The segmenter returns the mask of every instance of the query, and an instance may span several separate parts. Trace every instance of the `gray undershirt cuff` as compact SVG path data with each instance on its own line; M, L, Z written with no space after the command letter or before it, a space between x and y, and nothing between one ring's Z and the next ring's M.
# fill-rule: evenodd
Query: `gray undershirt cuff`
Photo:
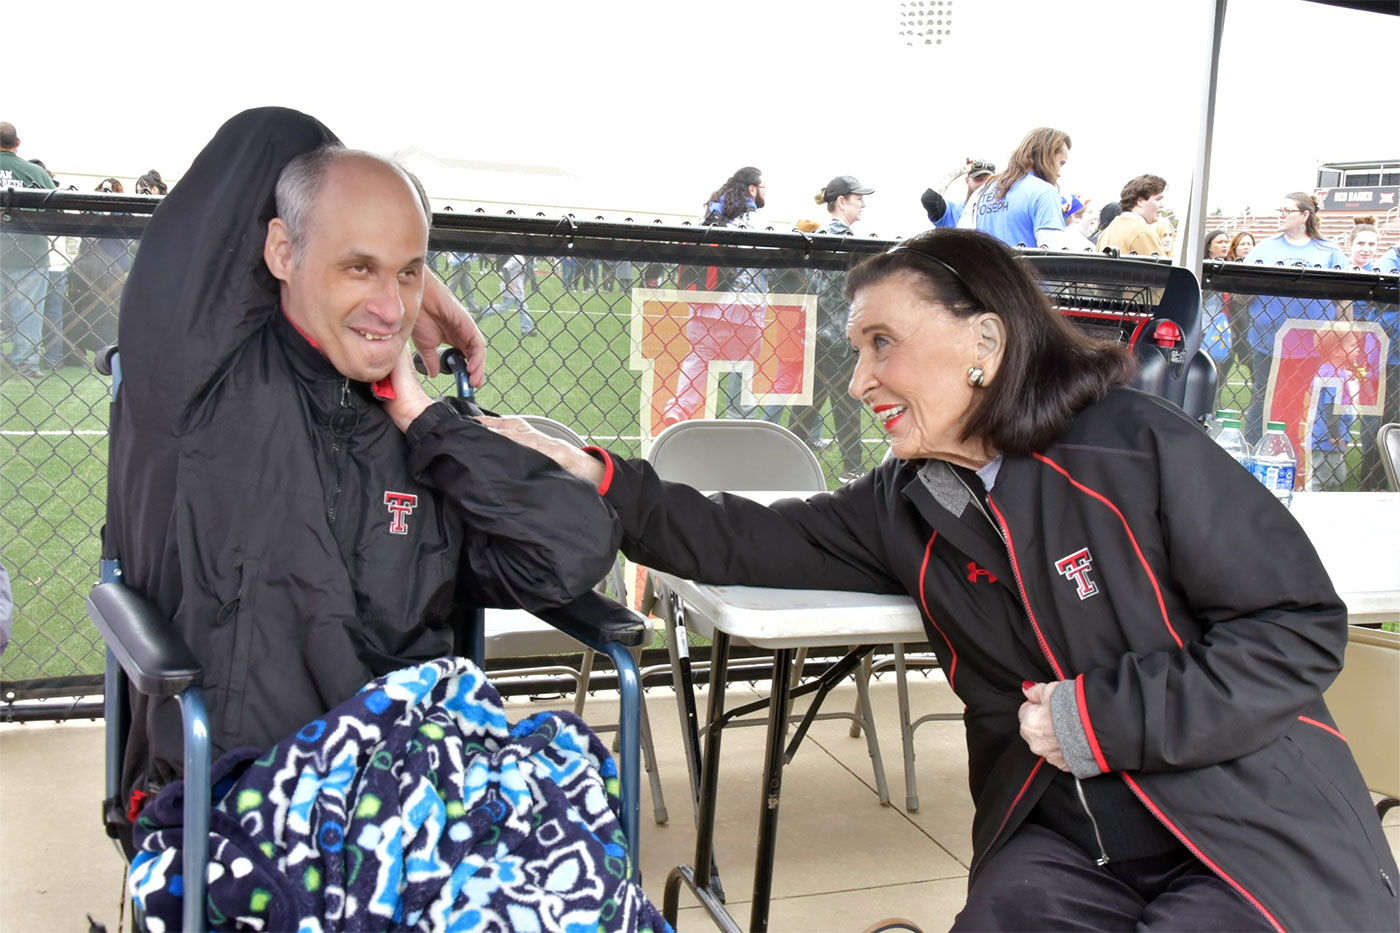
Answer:
M1051 695L1050 706L1053 727L1062 752L1072 774L1078 778L1089 778L1103 773L1094 759L1080 715L1074 680L1060 682Z

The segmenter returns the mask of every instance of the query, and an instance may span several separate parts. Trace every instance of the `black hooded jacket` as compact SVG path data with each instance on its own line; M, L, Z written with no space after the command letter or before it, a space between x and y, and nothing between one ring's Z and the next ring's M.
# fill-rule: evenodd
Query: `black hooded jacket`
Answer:
M563 604L593 586L608 570L619 540L616 518L591 485L466 417L452 401L435 403L401 433L365 385L342 377L280 312L277 286L261 259L277 176L290 159L335 138L318 121L289 110L263 109L241 113L223 126L157 210L144 235L122 301L119 337L122 383L113 411L105 556L122 558L125 581L167 612L202 664L216 752L239 746L268 747L388 670L451 653L453 624L469 606L545 607ZM125 764L122 793L154 790L180 772L180 714L172 700L150 703L137 697Z
M1173 405L1121 387L1080 413L1066 434L1040 454L1005 457L986 504L941 461L888 461L838 492L764 506L736 496L704 497L688 487L662 482L645 461L615 459L603 452L605 496L623 521L623 552L643 565L710 583L908 593L920 607L928 635L953 690L965 703L970 787L975 806L971 878L1045 799L1060 772L1032 753L1018 731L1022 681L1057 682L1075 691L1081 722L1103 774L1083 782L1091 801L1141 803L1146 821L1171 835L1247 899L1279 930L1396 930L1396 866L1357 767L1321 696L1340 668L1347 639L1344 608L1307 536L1284 507ZM1087 820L1076 806L1060 816Z

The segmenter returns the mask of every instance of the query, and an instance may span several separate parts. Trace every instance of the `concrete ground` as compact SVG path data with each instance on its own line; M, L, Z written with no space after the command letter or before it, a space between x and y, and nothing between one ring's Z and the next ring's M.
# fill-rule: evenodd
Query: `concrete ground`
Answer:
M785 774L770 929L777 931L861 931L878 919L899 915L915 921L927 931L946 930L963 902L970 851L971 802L966 787L966 757L958 722L922 725L916 736L920 811L906 813L893 677L888 674L872 687L880 742L894 806L878 805L865 740L850 737L845 721L818 722ZM116 933L124 864L99 827L103 749L101 723L0 725L0 931L86 930L88 914ZM725 733L720 793L723 814L717 825L717 856L731 911L741 927L747 926L759 805L762 728L737 728ZM643 887L659 905L668 870L693 858L694 835L688 786L673 695L655 688L647 694L670 821L665 826L653 823L650 790L643 792ZM961 705L937 676L912 678L911 693L915 712L957 711ZM679 927L690 930L710 930L713 925L684 890ZM616 713L613 701L590 699L586 717L600 724ZM565 703L514 701L511 719ZM850 708L854 692L848 686L829 697L826 709ZM1386 822L1392 848L1400 850L1400 812L1392 811ZM737 684L729 694L736 703L751 691Z

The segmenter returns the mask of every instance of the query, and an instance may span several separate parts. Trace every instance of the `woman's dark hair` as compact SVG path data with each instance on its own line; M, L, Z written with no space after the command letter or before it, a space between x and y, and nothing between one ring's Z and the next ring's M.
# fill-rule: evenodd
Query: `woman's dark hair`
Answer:
M961 439L981 438L994 450L1018 456L1045 449L1066 432L1077 413L1132 377L1135 364L1126 347L1090 338L1055 311L1024 260L1016 252L992 237L974 231L949 228L929 231L864 261L847 274L845 293L849 301L862 289L893 276L905 276L924 298L963 318L987 311L996 313L1005 324L1006 342L1003 357L993 382L978 391Z
M761 184L762 174L758 167L746 166L739 169L718 189L711 194L706 203L706 213L701 222L707 224L727 224L750 210L749 203L748 186ZM710 205L716 202L723 202L722 210L716 214L710 213Z
M162 195L168 193L168 187L163 181L158 171L152 168L149 172L139 177L136 181L136 187L139 193L143 188L148 189L152 193L158 193Z
M122 183L114 177L108 177L101 180L94 191L105 193L124 193L124 189Z
M1226 231L1222 229L1215 229L1207 232L1204 243L1203 258L1209 259L1210 251L1213 243L1217 238L1224 237L1228 235Z

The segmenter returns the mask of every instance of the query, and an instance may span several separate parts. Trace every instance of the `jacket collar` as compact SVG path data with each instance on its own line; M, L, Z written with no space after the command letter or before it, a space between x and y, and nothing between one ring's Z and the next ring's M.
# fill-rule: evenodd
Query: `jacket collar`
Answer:
M999 581L1014 589L1014 582L1005 544L998 529L983 515L980 504L948 464L940 460L925 460L909 473L910 478L901 492L943 539L975 561L978 566L991 571Z
M284 348L298 378L308 382L330 381L343 382L345 377L341 375L312 341L290 320L280 306L272 318L273 335L276 342Z

